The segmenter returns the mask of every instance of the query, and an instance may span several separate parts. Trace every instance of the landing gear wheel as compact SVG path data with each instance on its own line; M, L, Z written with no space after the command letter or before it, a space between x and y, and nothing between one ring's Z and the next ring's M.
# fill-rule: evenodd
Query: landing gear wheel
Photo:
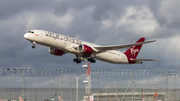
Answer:
M77 63L81 63L81 60L80 60L76 58L74 58L73 61Z
M76 61L76 63L81 63L81 60L77 60L79 61Z
M96 60L92 60L89 62L94 63L96 62Z
M88 58L88 61L92 62L90 63L95 63L97 61L92 58Z
M78 60L74 58L73 61L76 62Z
M90 61L94 60L92 58L88 58L88 61L92 62Z
M34 44L32 47L33 49L37 47L35 46Z
M81 63L81 60L77 60L76 63Z

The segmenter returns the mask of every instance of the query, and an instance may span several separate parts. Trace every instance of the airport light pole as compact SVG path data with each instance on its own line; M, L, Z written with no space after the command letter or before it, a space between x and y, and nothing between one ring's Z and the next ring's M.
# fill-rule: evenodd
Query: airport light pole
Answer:
M25 99L25 90L24 92L25 88L24 89L25 86L25 82L24 77L25 79L24 74L24 68L23 71L23 99Z
M127 88L123 97L121 101L124 101L125 100L126 92L127 94L129 87L130 89L130 85L131 85L132 95L132 99L130 100L134 101L134 93L135 91L136 90L137 90L137 88L133 79L134 74L133 73L133 69L131 75L132 77L131 82L129 84ZM142 101L142 98L140 93L138 92L140 99ZM135 88L135 90L134 90L134 86Z
M63 88L63 69L61 69L61 96L63 100L62 92Z
M97 101L99 101L99 70L97 68L97 95L98 93Z
M28 101L30 101L29 98L29 85L28 88Z
M82 82L86 83L86 98L87 100L85 101L89 101L89 100L91 93L91 63L85 63L88 65L84 65L82 66L86 68L86 80Z
M78 101L78 78L80 77L76 77L76 101Z

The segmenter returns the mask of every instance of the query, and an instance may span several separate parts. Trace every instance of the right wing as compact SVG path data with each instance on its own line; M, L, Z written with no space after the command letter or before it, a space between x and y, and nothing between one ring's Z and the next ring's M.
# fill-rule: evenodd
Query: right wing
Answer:
M128 48L134 46L148 43L154 42L157 40L152 40L154 41L148 41L136 43L130 44L120 45L106 46L92 47L94 48L99 52L104 52L110 50L115 50L119 49Z

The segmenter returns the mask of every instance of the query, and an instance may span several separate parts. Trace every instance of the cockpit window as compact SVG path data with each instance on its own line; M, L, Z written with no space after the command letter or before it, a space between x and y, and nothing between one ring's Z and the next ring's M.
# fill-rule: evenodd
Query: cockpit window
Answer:
M28 31L28 33L35 33L32 31Z

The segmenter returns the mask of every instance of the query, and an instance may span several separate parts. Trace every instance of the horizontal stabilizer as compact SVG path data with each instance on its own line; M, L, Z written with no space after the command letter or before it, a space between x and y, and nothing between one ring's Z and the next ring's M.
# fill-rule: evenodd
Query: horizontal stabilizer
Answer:
M155 59L132 59L130 60L137 61L158 61Z

